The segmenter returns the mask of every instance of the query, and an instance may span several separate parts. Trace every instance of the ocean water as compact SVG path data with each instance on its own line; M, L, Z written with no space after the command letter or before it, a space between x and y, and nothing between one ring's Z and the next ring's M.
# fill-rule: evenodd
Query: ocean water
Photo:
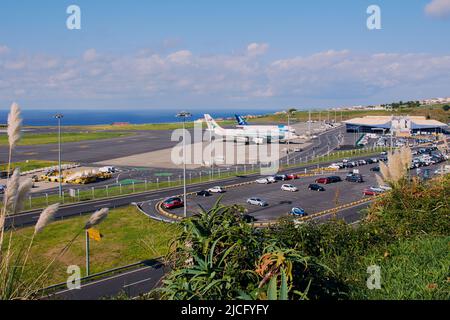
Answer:
M55 110L22 110L22 116L24 121L24 125L33 126L52 126L57 123L54 117L56 113L60 112L64 115L63 122L64 125L84 125L111 124L117 122L127 122L133 124L178 122L181 121L175 117L177 111L169 110L129 110L125 111L121 110L65 110L61 111ZM247 115L258 115L272 113L280 110L277 109L265 109L261 111L256 109L238 109L234 110L230 109L222 111L208 111L202 110L186 110L192 113L191 121L201 118L205 112L209 113L216 118L221 118L232 117L236 114ZM5 124L7 121L8 110L0 110L0 124Z

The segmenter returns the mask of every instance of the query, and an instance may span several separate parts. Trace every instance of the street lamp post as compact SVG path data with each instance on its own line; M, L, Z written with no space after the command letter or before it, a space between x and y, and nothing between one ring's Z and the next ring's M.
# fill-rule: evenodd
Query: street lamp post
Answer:
M62 179L61 160L61 120L63 117L63 115L61 114L56 114L55 117L57 119L58 123L58 156L59 176L59 197L62 197Z
M186 193L187 195L186 184L186 144L185 125L186 119L191 117L191 114L188 112L181 112L176 115L176 117L184 119L183 120L183 181L184 201L184 216L186 219L187 215L187 198Z

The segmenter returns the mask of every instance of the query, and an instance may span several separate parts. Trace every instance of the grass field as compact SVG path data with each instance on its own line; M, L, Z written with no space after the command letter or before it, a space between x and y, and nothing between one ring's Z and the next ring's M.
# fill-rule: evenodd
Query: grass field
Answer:
M146 124L138 124L116 125L104 125L82 126L74 126L69 128L73 129L82 130L105 131L144 131L165 130L169 130L182 129L183 126L181 122L176 122L172 123L168 123ZM230 120L224 121L217 121L221 126L235 125L237 122ZM185 125L187 129L193 128L195 124L191 121L187 121ZM203 128L207 127L203 123Z
M63 143L84 141L95 140L99 140L115 138L127 136L131 135L130 133L116 132L82 132L78 133L65 133L61 134ZM25 133L22 138L19 144L23 146L30 145L53 144L58 143L58 138L57 134L50 133L48 134L35 134ZM8 139L6 135L0 135L0 146L8 145Z
M406 108L394 109L393 111L381 110L375 110L371 111L367 110L350 110L342 112L342 119L340 111L335 112L330 110L329 117L331 121L335 119L338 121L351 119L356 117L360 117L368 115L373 116L405 115L416 116L428 116L433 119L446 123L450 122L450 111L444 111L441 105L436 105L432 106L424 106L417 108ZM251 122L286 122L287 118L285 114L278 114L276 115L268 115L248 120ZM327 110L314 110L311 114L311 118L313 121L324 120L328 120L328 114ZM292 121L304 122L309 120L309 111L297 111L291 118Z
M107 218L98 228L104 237L100 242L91 241L91 274L152 258L157 258L167 253L170 240L178 234L178 226L154 221L139 212L134 206L112 210ZM41 272L61 250L82 228L89 216L82 216L62 221L54 222L35 238L30 258L30 264L26 271L27 278L33 278ZM67 277L66 269L70 265L78 265L85 273L85 238L83 232L65 254L57 259L47 274L44 285L49 285L65 281ZM19 249L21 244L27 246L34 230L33 228L25 228L14 232L13 239L14 247Z
M34 160L30 160L27 162L16 162L11 164L11 170L13 170L16 168L20 168L21 172L29 171L42 168L51 167L56 165L59 163L56 161L48 161ZM0 164L0 171L6 171L7 169L7 164ZM64 165L67 162L63 162Z
M357 279L361 285L352 292L352 299L397 300L422 300L437 299L446 300L450 299L450 284L449 273L450 257L448 253L450 241L450 237L439 237L425 236L412 240L398 242L380 250L374 251L363 257L358 263L361 268L354 268L354 270L360 270L360 274L348 274L349 278ZM377 290L369 290L364 284L368 276L364 266L369 266L378 264L381 268L381 289Z

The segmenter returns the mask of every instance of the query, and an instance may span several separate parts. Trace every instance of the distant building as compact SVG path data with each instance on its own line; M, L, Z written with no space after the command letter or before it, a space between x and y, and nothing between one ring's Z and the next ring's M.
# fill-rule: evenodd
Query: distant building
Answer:
M444 133L448 132L448 126L445 124L435 120L430 120L420 116L366 116L364 117L351 119L344 122L346 126L347 132L374 133L381 133L394 132L395 135L408 135L419 132L438 133Z
M115 122L111 124L114 126L127 126L131 124L128 122Z

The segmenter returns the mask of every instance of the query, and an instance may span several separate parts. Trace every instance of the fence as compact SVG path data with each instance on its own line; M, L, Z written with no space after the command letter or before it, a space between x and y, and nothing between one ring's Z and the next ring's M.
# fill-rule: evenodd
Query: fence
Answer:
M126 183L115 183L107 185L88 187L73 186L72 191L64 190L60 198L58 191L30 195L26 204L23 210L39 209L55 203L68 204L91 200L99 199L144 192L149 191L154 191L166 188L182 187L183 183L183 178L181 174L176 177L171 176L142 180L133 180ZM330 152L328 155L296 157L295 154L289 159L281 159L279 164L281 170L286 169L317 164L320 171L320 164L348 157L367 156L376 154L387 149L380 147L374 147L372 148L364 148L353 150ZM197 171L187 172L186 183L191 185L204 182L217 181L238 176L256 174L260 172L262 164L247 164L226 168L214 167Z

